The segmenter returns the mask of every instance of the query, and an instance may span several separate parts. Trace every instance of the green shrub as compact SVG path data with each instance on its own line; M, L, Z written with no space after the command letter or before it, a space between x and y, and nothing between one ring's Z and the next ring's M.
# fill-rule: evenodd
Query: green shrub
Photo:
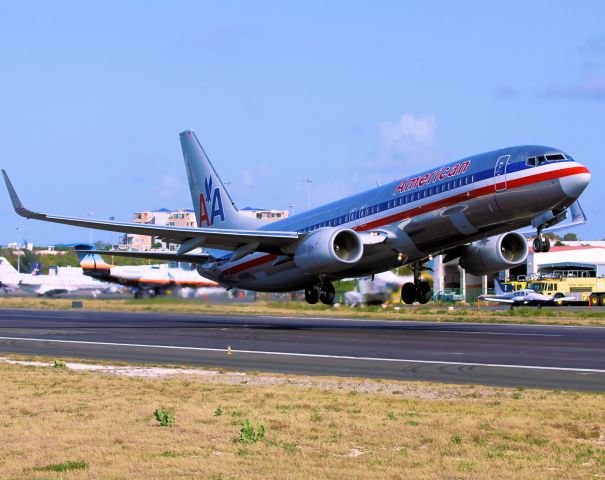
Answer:
M66 368L66 366L65 362L59 359L55 359L53 363L53 367L56 368Z
M154 417L158 422L160 426L167 427L172 427L175 423L175 417L174 412L170 409L166 409L163 407L158 407L154 412Z
M458 445L462 443L462 438L458 435L456 434L451 437L451 442Z
M73 470L83 470L88 468L88 464L83 461L70 461L62 463L49 465L42 467L34 467L34 471L44 471L63 472Z
M265 428L263 422L259 422L257 429L249 419L245 419L242 423L242 427L240 431L240 436L239 441L243 443L247 443L251 444L263 440L265 435Z
M223 410L219 407L217 407L214 413L215 416L221 416L223 412Z

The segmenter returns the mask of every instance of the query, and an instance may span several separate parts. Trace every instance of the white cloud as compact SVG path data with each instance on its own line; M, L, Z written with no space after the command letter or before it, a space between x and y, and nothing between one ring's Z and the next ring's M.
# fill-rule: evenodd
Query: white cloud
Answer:
M397 121L380 123L378 128L381 139L380 151L369 155L364 164L367 177L372 177L372 184L375 178L383 182L389 182L407 175L410 171L423 170L444 162L444 155L437 146L436 138L437 122L435 115L418 116L411 113L405 113Z
M437 123L435 117L431 115L424 117L417 117L409 113L405 113L397 122L382 122L379 127L385 149L390 150L399 151L405 153L411 150L415 150L418 146L433 146L435 139L435 134Z

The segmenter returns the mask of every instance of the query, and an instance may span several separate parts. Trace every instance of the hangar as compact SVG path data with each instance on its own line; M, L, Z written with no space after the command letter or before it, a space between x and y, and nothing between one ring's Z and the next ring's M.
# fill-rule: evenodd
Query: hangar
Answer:
M478 295L488 293L488 288L492 287L494 277L498 277L503 280L521 275L558 274L568 276L605 278L605 241L578 241L576 242L567 242L563 245L553 245L548 253L534 253L530 245L527 262L509 271L501 272L497 275L478 277L469 274L459 265L457 260L443 264L442 257L435 257L432 267L433 268L434 288L435 293L448 289L455 290L464 295L469 302L474 301Z

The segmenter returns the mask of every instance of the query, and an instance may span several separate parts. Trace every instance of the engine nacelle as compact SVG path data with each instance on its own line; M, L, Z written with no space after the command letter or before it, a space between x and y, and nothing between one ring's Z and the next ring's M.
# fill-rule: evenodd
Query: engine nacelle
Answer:
M515 232L511 232L472 243L461 256L459 262L460 266L473 275L480 276L494 273L512 268L522 263L526 260L528 253L528 248L526 239L520 234Z
M319 274L324 273L332 273L344 270L353 266L360 260L363 254L363 244L357 233L353 230L340 228L322 228L306 236L296 247L294 254L294 263L305 273Z

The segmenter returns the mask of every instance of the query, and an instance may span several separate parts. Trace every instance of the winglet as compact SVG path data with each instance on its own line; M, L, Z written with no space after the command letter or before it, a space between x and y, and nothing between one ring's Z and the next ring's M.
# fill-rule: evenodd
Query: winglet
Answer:
M13 186L5 170L2 168L2 172L6 186L12 202L14 210L16 211L16 213L24 217L29 218L31 212L24 207Z

